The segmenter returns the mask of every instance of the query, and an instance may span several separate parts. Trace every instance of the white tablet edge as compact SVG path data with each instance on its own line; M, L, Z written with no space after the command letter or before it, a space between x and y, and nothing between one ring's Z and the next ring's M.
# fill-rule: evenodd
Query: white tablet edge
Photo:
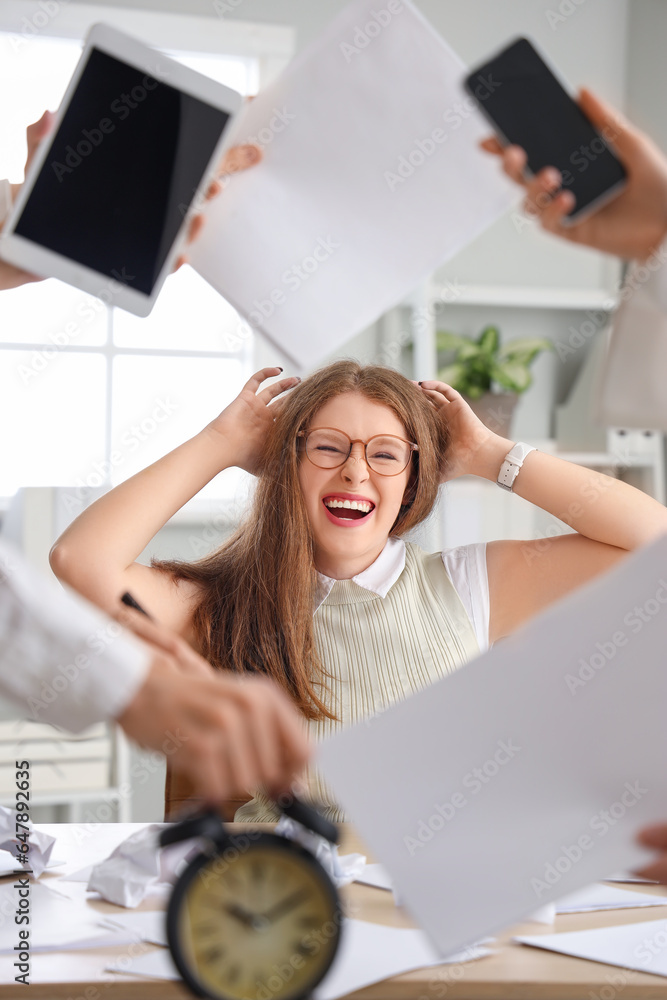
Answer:
M138 40L104 24L94 24L86 38L81 56L56 114L52 131L40 145L0 236L0 258L39 276L58 278L112 305L121 307L139 316L148 316L165 279L170 274L186 240L188 225L209 185L216 175L228 142L231 120L242 104L242 96L235 91L185 66ZM53 141L76 89L92 48L96 48L184 92L228 113L230 117L208 163L188 211L185 215L172 247L156 280L152 293L148 295L16 234L14 228L52 147Z

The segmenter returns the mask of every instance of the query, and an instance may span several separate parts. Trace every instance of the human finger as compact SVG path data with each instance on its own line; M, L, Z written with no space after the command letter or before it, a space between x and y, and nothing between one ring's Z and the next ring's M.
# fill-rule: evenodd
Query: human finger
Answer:
M442 400L443 398L448 402L453 402L461 398L460 393L448 384L438 380L424 380L419 383L422 389L429 394Z
M309 738L303 721L287 698L280 691L281 697L274 700L274 718L276 725L278 738L283 749L283 757L284 777L276 791L283 791L305 768L312 754L312 744Z
M544 229L554 234L569 237L573 235L569 228L566 226L564 221L569 212L571 212L575 204L575 198L571 191L562 191L552 199L542 212L541 217L541 223Z
M25 170L27 172L42 138L52 129L54 118L53 112L45 111L37 122L30 124L26 130L26 136L28 149Z
M241 700L235 697L227 688L224 695L226 703L220 710L220 738L221 748L226 758L231 786L235 794L245 794L261 784L261 768L257 753L255 728L253 724L253 717Z
M294 387L300 383L301 378L297 376L290 376L273 383L257 393L257 398L267 405L278 396L289 389Z
M279 366L274 366L270 367L266 367L254 373L243 386L242 392L248 391L255 395L258 391L262 383L268 379L276 376L283 372L283 368Z
M243 144L231 148L225 155L220 166L219 174L224 176L232 173L239 172L252 166L260 162L263 156L262 151L257 145L251 144Z
M550 205L561 186L562 177L559 171L553 167L546 167L533 177L526 184L526 196L524 200L524 209L529 215L538 216Z
M187 642L175 633L153 621L133 608L123 607L115 616L117 621L153 647L172 657L178 667L187 672L204 677L210 677L214 675L213 668L189 646Z
M203 215L197 214L190 220L186 241L188 244L197 239L203 228L205 223Z
M500 143L497 138L493 136L489 136L480 141L479 145L486 151L496 155L502 155L504 148Z
M237 695L239 702L245 706L246 725L252 741L258 769L258 783L270 789L283 778L283 769L282 751L275 719L275 713L264 689L263 681L257 677L241 683Z

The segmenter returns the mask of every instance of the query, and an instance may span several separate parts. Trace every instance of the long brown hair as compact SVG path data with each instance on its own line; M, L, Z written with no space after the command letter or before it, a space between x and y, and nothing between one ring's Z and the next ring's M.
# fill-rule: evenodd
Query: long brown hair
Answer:
M215 667L269 675L288 691L307 718L335 717L323 702L327 677L314 643L313 604L316 583L311 534L298 474L298 434L329 399L343 393L356 392L391 409L402 422L409 438L420 446L412 458L412 474L391 534L398 537L426 519L434 505L448 438L446 427L425 395L403 375L389 368L343 359L313 373L287 396L270 433L251 513L230 539L214 552L193 563L175 561L154 563L158 568L199 584L202 594L193 614L193 628L200 651Z

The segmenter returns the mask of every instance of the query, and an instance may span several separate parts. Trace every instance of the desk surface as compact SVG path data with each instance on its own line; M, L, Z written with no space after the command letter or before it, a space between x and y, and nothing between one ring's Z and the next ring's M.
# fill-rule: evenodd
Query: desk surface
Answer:
M653 1000L667 1000L667 979L514 944L510 939L516 933L534 934L570 931L667 918L667 886L641 886L641 890L665 897L665 907L598 912L557 916L554 927L535 923L518 925L497 936L498 953L474 962L419 970L371 986L353 995L361 1000L453 1000ZM128 953L127 946L47 954L33 954L29 996L38 1000L183 1000L192 996L179 983L103 972L107 963ZM392 893L353 883L342 891L348 915L369 921L394 926L414 926L406 915L394 906ZM78 863L69 866L69 872L88 863L86 855L94 843L97 859L104 856L135 827L111 824L87 832L86 842L77 853ZM0 998L16 998L19 989L13 979L7 983L9 960L6 955L0 986ZM352 831L345 829L341 852L358 851L369 854ZM88 903L99 913L119 912L119 908L99 900ZM159 900L148 898L138 909L148 910L158 908ZM132 945L134 955L155 949L155 945ZM56 887L57 875L46 873L42 881ZM42 825L38 828L58 835L58 825ZM71 827L63 824L62 832Z

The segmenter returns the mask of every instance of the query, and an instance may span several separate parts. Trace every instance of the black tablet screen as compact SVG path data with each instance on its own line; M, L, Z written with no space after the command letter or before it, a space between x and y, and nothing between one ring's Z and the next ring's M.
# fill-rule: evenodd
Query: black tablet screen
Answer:
M228 118L228 114L93 47L76 90L15 229L19 235L146 294L150 294Z

